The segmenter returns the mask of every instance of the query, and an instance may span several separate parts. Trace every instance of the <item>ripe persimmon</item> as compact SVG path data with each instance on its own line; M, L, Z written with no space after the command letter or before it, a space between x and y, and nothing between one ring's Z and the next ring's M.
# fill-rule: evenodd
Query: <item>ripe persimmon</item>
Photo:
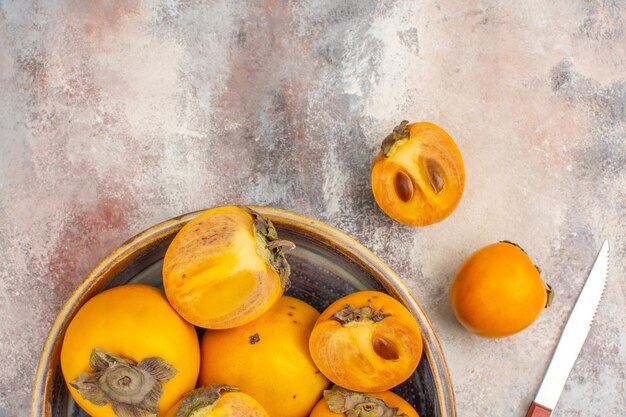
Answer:
M447 132L438 126L431 123L423 122L410 124L404 120L382 143L380 151L373 161L371 176L371 184L374 197L378 205L388 216L401 223L413 226L425 226L441 221L450 215L461 201L465 183L465 173L463 160L457 145Z
M92 417L126 417L150 413L162 416L184 393L194 388L197 380L200 363L200 352L198 338L194 327L176 313L160 290L146 285L134 284L115 287L95 295L81 307L71 321L66 331L61 350L61 369L69 390L76 403Z
M254 398L247 394L239 391L236 387L225 385L210 385L208 386L199 388L186 394L179 402L166 413L165 417L269 417L266 411Z
M186 224L176 235L165 254L163 266L163 283L168 300L178 313L191 323L200 327L214 329L230 328L250 322L268 310L281 296L288 286L290 269L284 254L284 248L291 246L291 242L279 240L276 230L271 222L252 210L242 207L227 206L209 209Z
M450 301L453 312L462 325L472 332L480 336L492 338L509 336L522 330L534 322L544 308L548 306L552 295L552 288L543 282L538 269L523 250L516 245L509 242L501 242L486 246L474 253L465 260L457 272L450 289Z
M305 417L321 396L324 389L328 387L329 381L316 367L309 353L308 344L311 331L319 314L313 307L302 301L288 296L283 296L270 310L252 322L233 328L221 330L206 330L201 341L201 368L199 381L201 385L218 384L233 385L255 398L272 417Z
M416 369L422 354L423 345L421 332L416 321L408 309L390 295L377 291L360 291L348 295L333 302L319 317L311 334L309 348L314 362L326 377L339 386L355 391L366 392L376 392L389 390L407 379Z
M384 417L419 417L418 413L408 402L398 395L390 391L386 391L375 393L360 393L335 386L330 390L324 391L324 397L316 405L310 413L310 417L328 417L351 416Z

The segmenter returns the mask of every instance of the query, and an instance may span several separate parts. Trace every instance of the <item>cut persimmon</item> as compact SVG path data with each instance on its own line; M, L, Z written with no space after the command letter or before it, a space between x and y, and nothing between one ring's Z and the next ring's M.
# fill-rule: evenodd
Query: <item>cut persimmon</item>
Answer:
M208 210L186 224L177 234L165 254L163 268L163 283L168 300L177 312L190 323L203 328L219 329L235 327L252 321L268 310L281 296L288 286L290 269L284 253L286 248L293 247L291 242L280 240L272 223L257 213L244 207L226 206Z
M176 405L169 410L165 417L270 417L260 403L248 394L241 392L235 387L226 385L210 385L205 387L199 388L186 394Z
M448 133L438 126L427 122L410 124L404 120L384 139L379 153L373 161L371 180L374 198L382 210L393 219L404 224L414 226L425 226L441 221L453 212L461 200L465 183L464 163L459 149Z
M390 391L386 391L375 393L363 393L347 390L338 386L334 386L331 390L324 391L324 397L316 405L310 413L310 417L366 416L369 417L419 417L418 413L408 402L398 395Z
M387 294L376 291L360 291L346 296L332 303L319 317L311 334L309 348L313 360L322 373L335 384L351 390L363 392L378 392L390 389L406 380L416 369L422 354L423 345L421 332L417 323L406 307Z

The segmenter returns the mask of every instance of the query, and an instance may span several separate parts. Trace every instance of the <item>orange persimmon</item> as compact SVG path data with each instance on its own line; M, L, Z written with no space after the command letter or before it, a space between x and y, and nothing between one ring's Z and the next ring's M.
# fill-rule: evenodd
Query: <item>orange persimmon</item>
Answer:
M544 308L548 306L552 293L551 287L543 282L538 269L523 250L516 245L509 242L501 242L486 246L469 256L460 267L451 285L450 292L450 299L452 310L462 325L472 332L480 336L492 338L509 336L522 330L534 322Z
M388 390L406 380L416 369L422 354L422 336L418 324L408 309L395 299L384 293L377 291L360 291L348 295L332 303L319 317L311 334L309 348L314 362L326 377L339 386L355 391L368 392L376 392Z
M61 369L71 395L81 408L93 417L126 417L150 413L161 416L186 392L194 388L197 380L200 364L200 350L197 335L193 326L181 318L169 304L163 293L158 289L142 284L118 286L95 295L81 307L71 321L65 334L61 350Z
M284 295L270 310L255 320L242 326L221 330L206 330L201 342L201 368L199 381L201 385L216 384L227 384L236 386L256 399L272 417L305 417L316 403L329 383L325 376L318 370L311 358L308 347L309 336L319 314L313 307L298 299Z
M378 205L388 216L401 223L413 226L425 226L441 221L453 212L461 200L465 183L465 173L463 160L457 145L447 132L435 124L424 122L410 124L404 120L382 143L380 151L373 161L371 176L371 184L374 197Z
M279 299L289 284L290 269L284 255L284 249L294 244L279 239L276 230L271 222L252 210L244 207L226 206L207 210L186 224L173 239L164 257L163 270L163 283L168 300L178 313L191 323L199 327L215 329L231 328L250 322L264 313Z
M348 390L335 386L330 390L324 391L324 397L316 405L311 412L309 417L329 417L350 416L354 415L358 416L379 417L419 417L418 413L408 402L398 395L390 391L386 391L375 393L362 393Z
M248 394L241 392L235 387L226 385L210 385L208 386L199 388L188 393L173 407L168 412L164 417L270 417L260 403Z

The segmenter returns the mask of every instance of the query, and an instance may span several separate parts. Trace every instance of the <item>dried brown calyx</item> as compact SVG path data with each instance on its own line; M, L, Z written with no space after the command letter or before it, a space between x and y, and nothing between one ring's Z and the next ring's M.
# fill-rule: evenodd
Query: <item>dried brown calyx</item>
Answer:
M274 226L271 220L265 218L257 212L251 209L246 207L245 210L253 216L257 251L264 257L267 262L279 275L281 279L281 283L284 290L288 289L290 285L289 275L291 271L285 255L289 251L295 249L295 244L291 241L280 239Z
M553 301L555 294L554 290L550 284L548 284L544 281L543 283L546 290L547 295L546 302L544 309L550 307ZM512 245L518 248L528 256L528 253L518 244L514 242L507 240L503 240L499 242ZM542 272L541 268L535 264L534 266L540 275L541 277ZM543 281L543 276L542 279Z
M408 417L405 413L399 414L398 408L388 406L381 398L369 397L362 393L348 390L335 386L330 390L324 390L324 397L329 409L335 413L342 414L347 417Z
M174 417L191 417L197 413L200 415L204 415L204 413L210 411L215 403L219 400L222 392L234 392L239 391L237 387L226 385L208 385L208 386L197 389L186 394L181 404Z
M111 402L113 411L117 417L154 417L158 412L158 402L162 394L162 385L177 374L177 370L160 358L154 357L144 359L137 363L133 361L110 353L98 348L94 348L90 356L90 367L95 371L91 373L82 372L70 385L77 390L82 397L96 405L101 406Z
M544 308L547 308L551 306L555 294L553 289L552 286L544 282L545 288L546 286L547 297L546 304Z
M384 139L381 145L381 151L384 156L388 156L394 150L403 143L404 143L409 139L410 135L409 129L407 127L410 122L403 120L399 125L395 127L391 133Z
M357 323L373 323L379 322L391 314L383 314L382 311L375 311L374 308L368 305L361 307L355 307L349 304L345 304L336 312L330 317L339 322L343 327Z

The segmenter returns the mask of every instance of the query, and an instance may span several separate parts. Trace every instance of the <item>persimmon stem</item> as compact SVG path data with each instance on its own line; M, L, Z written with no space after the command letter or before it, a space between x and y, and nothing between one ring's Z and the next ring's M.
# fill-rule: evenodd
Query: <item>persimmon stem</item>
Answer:
M226 385L209 385L190 392L185 395L174 417L190 417L201 411L210 411L216 401L220 398L222 391L231 392L239 391L237 387ZM203 415L205 414L199 413L197 415Z
M137 363L129 359L118 356L96 347L92 351L90 357L90 366L95 372L91 373L83 372L69 384L77 390L82 397L96 405L103 405L111 403L114 414L118 417L155 417L158 411L158 402L162 394L162 383L166 382L177 374L177 370L160 358L153 357L144 359Z
M284 251L289 251L295 249L296 245L292 242L287 240L275 240L267 243L267 248L271 250L276 248L280 248Z
M410 136L409 130L407 128L409 121L403 120L399 125L395 127L391 133L384 139L381 145L381 151L383 155L387 156L394 147L397 142L403 140L408 140Z
M379 310L377 313L372 306L367 305L362 307L355 307L349 304L344 304L340 309L331 316L331 318L339 322L343 326L350 325L356 323L365 323L378 322L391 315L392 314L384 314Z
M346 416L355 417L408 417L405 413L399 414L398 408L389 406L386 402L379 398L368 396L362 393L348 390L334 385L331 390L325 390L323 394L328 407L332 412Z
M547 299L545 307L546 308L550 307L551 305L555 294L553 288L549 284L545 284L546 288L547 295Z
M288 289L290 285L289 277L291 270L288 262L285 256L285 252L295 249L295 245L293 242L279 238L276 229L271 220L267 219L257 212L247 207L242 207L254 218L254 231L257 247L257 252L261 254L267 262L279 275L281 279L281 283L284 290Z

